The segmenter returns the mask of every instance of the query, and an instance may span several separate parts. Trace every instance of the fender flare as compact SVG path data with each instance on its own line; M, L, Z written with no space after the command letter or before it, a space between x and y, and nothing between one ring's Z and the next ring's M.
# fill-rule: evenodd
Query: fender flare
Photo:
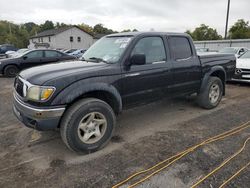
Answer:
M215 66L211 68L208 72L204 74L201 85L200 90L200 94L203 91L206 86L206 85L208 81L209 77L211 77L211 75L217 71L223 72L224 78L224 80L222 80L223 86L223 96L225 93L225 88L226 76L226 72L222 66Z
M102 91L107 92L113 96L115 98L118 105L118 109L120 113L122 109L122 100L120 95L117 89L113 86L106 83L91 83L91 84L85 80L81 80L70 85L59 93L54 99L52 102L52 105L56 105L69 104L73 102L76 99L89 92L98 91Z

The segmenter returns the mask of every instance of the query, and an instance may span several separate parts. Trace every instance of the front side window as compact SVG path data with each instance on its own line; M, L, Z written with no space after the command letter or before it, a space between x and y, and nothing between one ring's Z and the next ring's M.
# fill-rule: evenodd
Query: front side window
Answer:
M31 52L25 55L28 59L33 58L42 58L43 56L43 51L35 51Z
M125 50L132 38L133 37L127 36L121 36L117 37L105 37L99 40L95 43L86 51L82 57L82 59L83 59L87 61L93 61L99 59L103 60L109 63L116 63L120 58L122 54Z
M173 56L175 60L185 59L191 57L192 55L192 51L189 41L186 37L170 37L170 41L172 56Z
M135 54L141 54L145 55L146 59L146 64L157 62L167 61L166 60L166 55L163 41L161 37L147 37L140 39L135 46L131 54L132 57Z
M54 51L45 51L45 57L59 57L60 55L58 52Z

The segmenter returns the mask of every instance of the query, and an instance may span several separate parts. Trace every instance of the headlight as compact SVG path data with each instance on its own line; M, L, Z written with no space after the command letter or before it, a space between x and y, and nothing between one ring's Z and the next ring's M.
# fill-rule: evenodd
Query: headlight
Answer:
M3 62L0 62L0 66L2 63Z
M27 94L27 99L33 100L36 101L44 101L50 98L55 90L55 88L51 87L44 87L36 86L32 86L28 89Z

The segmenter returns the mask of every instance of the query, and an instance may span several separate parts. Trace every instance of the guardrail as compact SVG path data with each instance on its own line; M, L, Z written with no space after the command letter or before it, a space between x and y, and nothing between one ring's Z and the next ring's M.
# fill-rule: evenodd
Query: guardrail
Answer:
M225 47L245 47L250 49L250 39L233 39L229 40L218 40L200 41L194 41L194 45L198 48L209 48L209 50L216 51L217 51Z

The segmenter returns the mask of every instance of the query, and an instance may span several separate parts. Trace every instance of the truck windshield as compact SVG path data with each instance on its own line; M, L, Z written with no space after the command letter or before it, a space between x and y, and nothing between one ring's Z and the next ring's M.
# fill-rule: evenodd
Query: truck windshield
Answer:
M131 41L132 37L128 36L123 36L125 37L105 37L99 40L94 44L83 54L82 59L87 61L96 62L116 63L119 59L129 43Z

